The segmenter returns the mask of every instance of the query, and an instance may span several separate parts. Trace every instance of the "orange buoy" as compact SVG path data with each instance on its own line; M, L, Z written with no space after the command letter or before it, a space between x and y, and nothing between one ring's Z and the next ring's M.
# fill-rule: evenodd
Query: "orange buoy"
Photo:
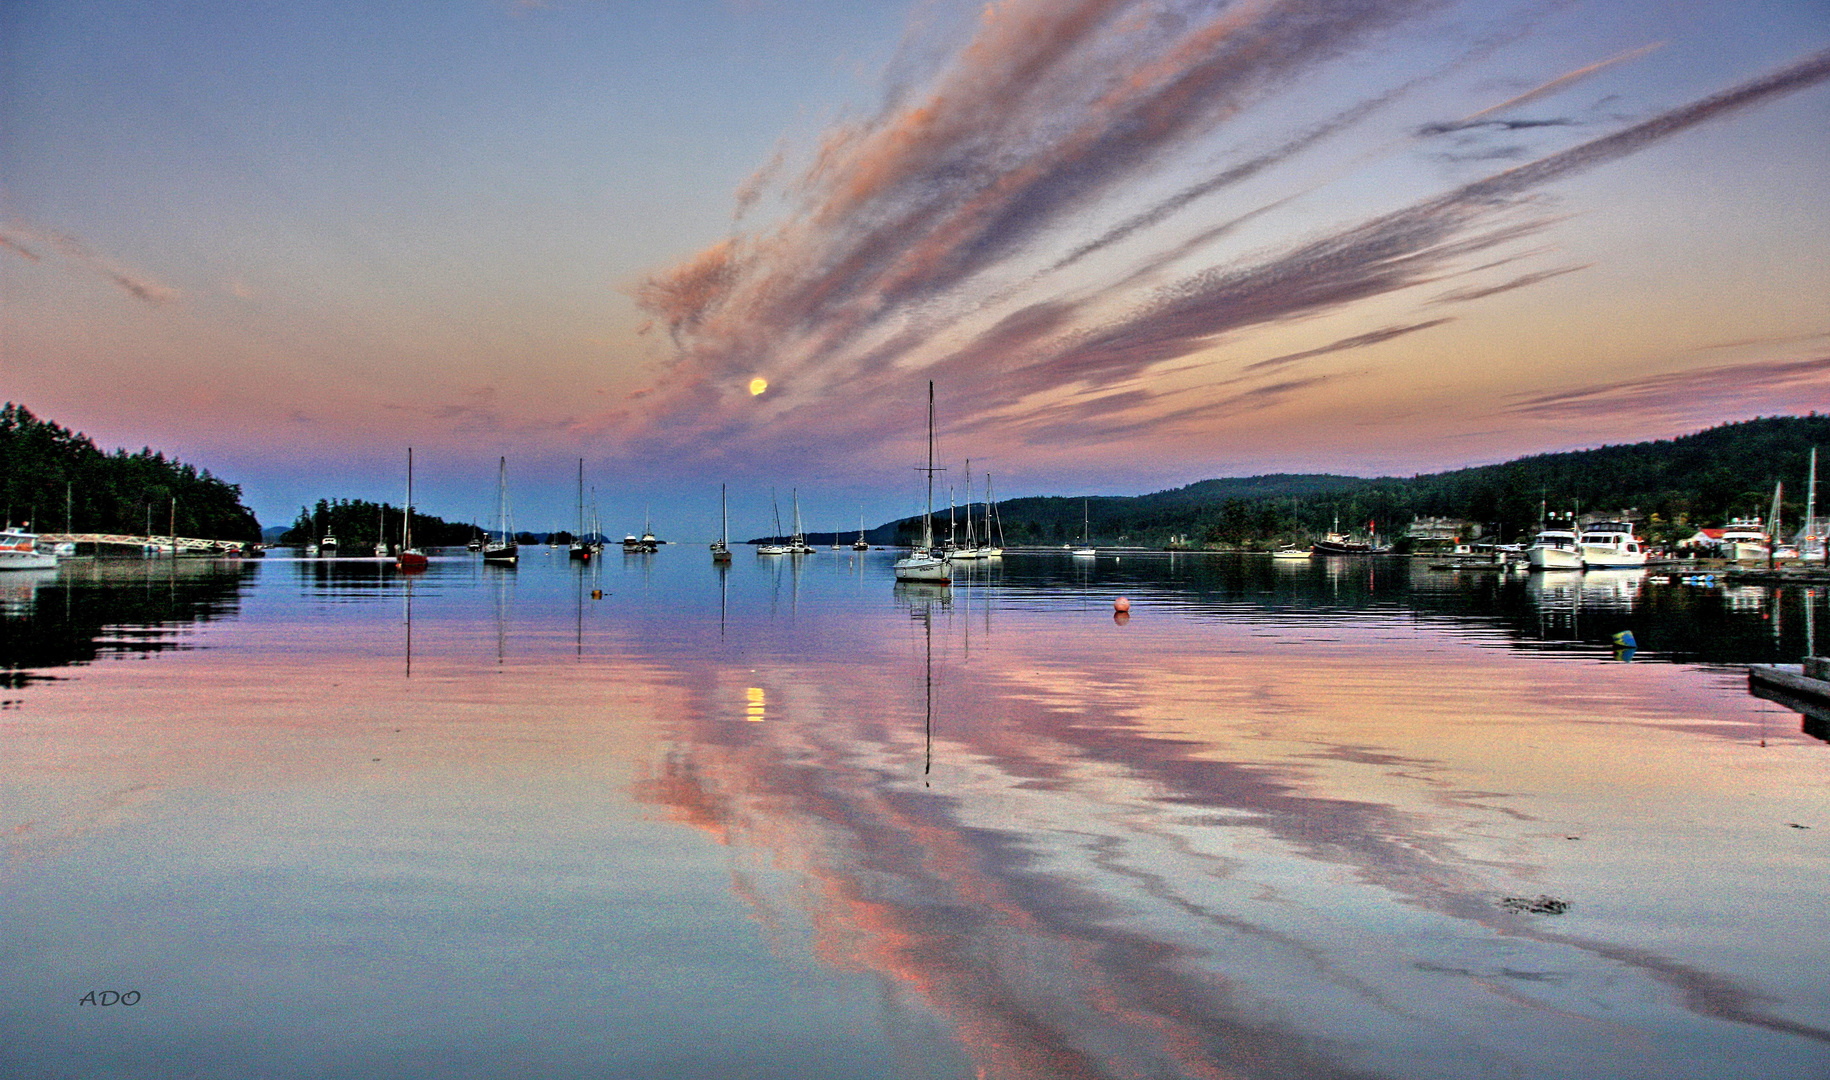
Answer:
M1114 609L1118 612L1128 612L1130 609L1130 604L1127 598L1120 597L1115 600Z

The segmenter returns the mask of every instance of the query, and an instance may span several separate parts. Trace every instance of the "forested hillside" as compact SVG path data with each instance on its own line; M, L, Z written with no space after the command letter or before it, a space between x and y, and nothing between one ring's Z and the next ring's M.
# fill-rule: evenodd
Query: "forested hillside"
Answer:
M1680 438L1527 457L1504 463L1405 478L1286 474L1211 480L1141 496L1042 497L1007 500L996 504L1008 544L1056 546L1080 540L1084 512L1093 543L1162 547L1179 538L1191 546L1261 544L1312 538L1334 527L1397 537L1417 516L1444 517L1480 523L1485 533L1511 542L1535 529L1542 505L1557 511L1633 512L1655 543L1674 539L1738 515L1767 515L1776 481L1785 482L1785 520L1797 523L1804 512L1809 455L1813 447L1830 448L1830 416L1774 417L1727 424ZM918 517L873 529L873 540L906 542L920 531Z
M36 417L24 406L8 402L0 411L0 494L9 523L29 524L41 532L60 531L145 535L149 526L153 533L242 542L259 541L260 527L253 512L241 503L241 487L146 447L132 454L122 448L105 454L87 436Z

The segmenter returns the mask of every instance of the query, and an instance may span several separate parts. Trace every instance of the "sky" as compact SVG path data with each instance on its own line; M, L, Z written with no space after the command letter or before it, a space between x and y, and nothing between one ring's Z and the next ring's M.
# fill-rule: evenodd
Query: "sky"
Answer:
M773 532L770 502L798 499L809 529L854 528L921 511L927 382L934 381L941 487L997 494L1138 494L1212 477L1284 472L1409 475L1559 450L1671 437L1726 421L1821 409L1830 378L1830 3L1676 0L1008 0L998 3L801 0L459 0L437 4L21 1L0 5L0 395L113 448L152 446L238 483L264 524L284 524L318 497L402 500L407 446L414 447L416 500L430 514L489 522L502 458L517 527L571 528L580 458L607 530L699 539L717 534L719 485L729 485L733 538Z

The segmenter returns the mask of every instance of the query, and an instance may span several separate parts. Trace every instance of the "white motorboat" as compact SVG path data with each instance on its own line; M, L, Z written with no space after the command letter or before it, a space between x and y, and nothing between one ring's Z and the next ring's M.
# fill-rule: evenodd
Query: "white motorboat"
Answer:
M1769 545L1768 536L1761 517L1734 518L1724 527L1720 542L1721 557L1731 561L1762 561L1768 557Z
M0 571L54 569L57 565L57 557L50 553L37 550L37 534L9 526L0 531Z
M1296 560L1306 560L1311 558L1313 554L1313 548L1293 547L1283 547L1273 550L1271 554L1273 559Z
M1578 535L1571 529L1553 524L1540 529L1525 552L1525 560L1530 570L1578 570L1583 568L1583 557L1578 545Z
M931 379L928 388L928 464L925 471L927 475L927 503L924 511L922 543L907 556L897 560L894 566L895 579L899 582L923 582L935 584L951 584L949 561L933 554L934 541L932 515L933 493L933 473L934 389Z
M1584 527L1578 535L1577 541L1584 569L1600 569L1642 567L1646 564L1647 556L1643 543L1634 533L1631 523L1620 521L1593 522Z

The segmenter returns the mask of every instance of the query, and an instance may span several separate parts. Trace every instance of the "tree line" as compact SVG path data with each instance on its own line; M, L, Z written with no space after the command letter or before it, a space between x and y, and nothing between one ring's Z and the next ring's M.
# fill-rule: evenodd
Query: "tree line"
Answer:
M253 512L241 502L241 487L149 448L130 453L123 448L105 454L88 436L39 418L23 405L7 402L0 410L0 501L4 502L7 522L41 531L142 535L170 535L239 542L258 542L261 528Z
M995 504L1007 545L1056 546L1088 542L1146 547L1254 547L1307 542L1336 529L1395 541L1419 517L1448 518L1478 527L1483 537L1509 543L1529 538L1546 512L1630 516L1651 543L1671 543L1737 516L1768 516L1776 483L1784 483L1782 514L1788 536L1801 521L1805 510L1810 453L1814 447L1830 447L1830 417L1812 413L1807 416L1759 418L1722 425L1679 438L1524 457L1510 462L1407 477L1364 478L1329 474L1286 474L1209 480L1144 496L1029 497ZM912 516L870 531L874 543L911 543L920 536L921 518ZM973 505L974 521L983 521L983 504ZM943 538L947 527L944 512L936 522Z
M376 503L359 499L319 499L313 508L301 507L292 526L278 537L281 544L300 545L320 542L327 536L334 536L342 549L370 551L384 535L391 550L399 547L402 541L403 509L387 503ZM473 523L447 521L414 509L411 521L411 538L415 547L461 546L482 535Z

